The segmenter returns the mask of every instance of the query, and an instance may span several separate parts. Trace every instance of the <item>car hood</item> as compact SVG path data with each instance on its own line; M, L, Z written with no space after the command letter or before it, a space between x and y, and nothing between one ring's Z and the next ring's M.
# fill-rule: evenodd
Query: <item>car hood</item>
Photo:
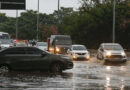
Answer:
M46 50L48 48L43 46L42 46L38 46L36 47L42 50Z
M124 50L105 50L105 52L110 52L115 55L121 55L122 51L124 54Z
M54 58L52 59L56 58L54 59L59 60L65 61L64 60L68 61L72 61L72 58L68 56L59 54L58 55L52 54L50 54L50 58Z
M9 44L1 44L1 47L9 47L11 45Z
M90 53L86 50L74 50L71 52L76 53Z

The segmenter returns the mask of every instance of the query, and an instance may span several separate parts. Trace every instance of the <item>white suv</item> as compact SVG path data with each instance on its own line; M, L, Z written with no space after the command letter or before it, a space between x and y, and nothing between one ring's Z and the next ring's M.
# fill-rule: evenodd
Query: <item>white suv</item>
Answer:
M97 54L97 59L111 61L122 61L126 62L127 61L127 57L124 51L124 50L120 44L116 43L102 43L99 48Z
M90 59L90 54L84 45L72 45L72 48L68 50L68 54L74 59L88 59L86 60Z

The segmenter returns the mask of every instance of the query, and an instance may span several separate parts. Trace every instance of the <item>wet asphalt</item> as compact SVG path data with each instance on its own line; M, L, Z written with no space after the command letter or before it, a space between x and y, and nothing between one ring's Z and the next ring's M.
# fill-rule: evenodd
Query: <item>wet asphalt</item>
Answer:
M0 90L130 90L130 61L128 61L125 63L114 63L108 62L110 63L106 63L103 61L98 60L95 58L91 58L91 59L87 61L85 60L80 60L74 61L74 68L70 70L63 71L63 73L61 74L55 74L44 72L38 72L40 71L32 72L11 72L3 74L1 72L0 77Z

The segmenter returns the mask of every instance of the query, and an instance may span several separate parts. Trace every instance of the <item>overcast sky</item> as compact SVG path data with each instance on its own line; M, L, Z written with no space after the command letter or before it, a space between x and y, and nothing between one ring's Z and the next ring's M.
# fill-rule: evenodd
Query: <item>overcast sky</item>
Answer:
M50 14L51 12L52 14L54 10L57 10L58 6L57 7L58 0L39 0L40 2L40 12ZM76 10L76 8L77 10L80 5L79 1L81 0L60 0L60 7L73 7L75 11ZM31 10L29 9L37 10L37 0L26 0L26 9ZM15 17L16 15L16 11L14 10L0 10L0 12L2 12L6 13L7 16L11 16ZM20 11L21 12L24 10L21 11L20 9L19 13L20 15Z

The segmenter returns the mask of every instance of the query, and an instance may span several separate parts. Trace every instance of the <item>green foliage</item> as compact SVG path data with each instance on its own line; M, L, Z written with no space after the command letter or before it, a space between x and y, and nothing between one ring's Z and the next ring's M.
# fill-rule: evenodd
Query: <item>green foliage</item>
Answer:
M67 34L71 35L72 38L74 42L72 43L83 44L90 48L96 48L100 46L98 45L104 42L112 42L112 35L113 11L113 4L111 0L110 1L108 0L105 1L105 0L101 3L98 2L93 0L93 3L88 3L87 0L83 0L82 7L78 9L81 10L75 14L73 14L69 17L64 18L63 24L61 24L62 30L65 32L62 34ZM130 26L129 28L130 22L130 3L126 2L121 2L121 0L117 2L116 7L116 42L120 43L121 44L126 48L130 48ZM87 5L89 6L86 6Z
M113 0L104 0L101 2L98 0L91 0L91 2L87 2L90 0L82 0L81 4L82 4L78 11L73 11L73 8L65 8L61 7L59 11L54 11L54 13L50 14L40 13L39 16L39 30L38 32L39 36L39 40L46 41L46 38L51 36L49 35L54 34L64 34L71 35L74 44L83 44L87 46L89 48L96 48L100 46L98 45L104 42L112 42L112 37L113 9ZM130 49L130 2L127 0L116 0L116 28L116 42L121 44L122 45L126 48ZM25 12L21 13L21 15L18 19L18 38L21 39L36 39L37 33L37 12L32 10L28 10ZM2 31L7 32L11 34L12 38L15 38L15 33L16 29L15 28L16 18L11 18L4 15L6 14L0 13L0 31Z

